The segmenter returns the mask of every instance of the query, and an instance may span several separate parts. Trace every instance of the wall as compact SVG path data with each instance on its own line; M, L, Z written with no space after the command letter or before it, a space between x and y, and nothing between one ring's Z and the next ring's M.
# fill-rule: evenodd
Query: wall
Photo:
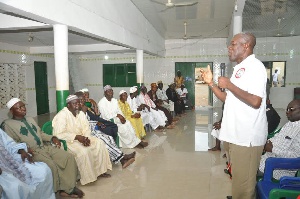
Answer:
M25 66L26 76L25 74L26 82L26 98L27 116L36 116L37 114L36 103L36 99L34 75L34 64L33 66L34 61L38 61L47 62L48 82L49 102L49 106L50 112L54 112L56 109L55 79L54 66L54 62L53 55L29 55L29 48L12 45L4 43L0 43L0 63L9 63L22 64ZM0 107L0 122L7 118L8 118L8 114L9 110L5 107ZM26 59L27 63L21 63L21 57L23 54L26 55Z
M152 82L156 82L161 79L164 83L172 82L175 75L175 62L214 62L214 79L216 80L219 75L219 64L223 62L226 63L226 76L231 76L232 70L232 65L229 61L227 55L227 43L225 38L219 38L215 39L191 40L166 40L165 44L166 52L166 57L155 57L144 54L144 81L148 89ZM300 79L298 78L300 74L300 68L298 65L300 62L299 54L300 56L300 37L289 37L287 38L279 37L273 38L258 38L254 53L256 54L256 57L262 61L286 61L286 87L282 88L271 88L270 100L275 108L285 108L289 102L293 99L293 88L300 86ZM107 55L111 58L104 60L104 55L97 55L84 55L78 56L78 65L85 79L85 83L90 90L91 97L98 101L103 96L102 73L102 64L109 63L124 63L135 62L135 54L119 54ZM219 101L214 97L214 106L220 106ZM115 93L118 93L122 88L115 88ZM96 73L98 75L90 75ZM255 76L253 80L255 82Z

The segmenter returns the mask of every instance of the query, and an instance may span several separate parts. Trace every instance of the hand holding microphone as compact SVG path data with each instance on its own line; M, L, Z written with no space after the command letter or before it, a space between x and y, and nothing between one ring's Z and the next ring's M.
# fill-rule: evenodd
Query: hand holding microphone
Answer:
M224 77L225 75L225 63L221 63L220 67L221 69L221 76ZM224 92L225 90L226 89L221 87L220 90L221 88L221 92Z

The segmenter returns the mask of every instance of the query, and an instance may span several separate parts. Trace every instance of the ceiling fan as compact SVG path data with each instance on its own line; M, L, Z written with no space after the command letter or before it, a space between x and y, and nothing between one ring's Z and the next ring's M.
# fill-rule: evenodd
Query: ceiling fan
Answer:
M277 20L278 24L277 29L277 33L273 36L278 37L284 37L293 36L293 34L283 34L282 31L282 27L280 27L281 23L284 18L280 18L280 16Z
M167 3L163 3L155 0L150 0L150 1L158 4L163 5L167 7L166 9L172 8L175 7L190 6L192 6L198 4L198 2L185 2L177 3L173 3L172 0L168 0L168 2Z
M202 36L201 35L197 36L187 36L187 22L184 22L184 36L182 38L183 40L192 39L198 38Z

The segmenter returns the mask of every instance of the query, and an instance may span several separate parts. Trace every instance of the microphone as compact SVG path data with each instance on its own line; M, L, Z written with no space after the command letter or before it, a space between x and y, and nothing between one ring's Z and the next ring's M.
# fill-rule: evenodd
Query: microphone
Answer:
M225 75L225 63L221 63L220 67L221 69L221 76L224 77ZM224 92L226 90L223 88L221 88L221 92Z

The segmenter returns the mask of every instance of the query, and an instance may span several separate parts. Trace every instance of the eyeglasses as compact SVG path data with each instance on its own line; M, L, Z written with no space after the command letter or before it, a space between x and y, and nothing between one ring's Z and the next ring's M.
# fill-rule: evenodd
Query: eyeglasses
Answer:
M295 110L300 108L300 107L290 107L286 109L286 112L293 112Z

